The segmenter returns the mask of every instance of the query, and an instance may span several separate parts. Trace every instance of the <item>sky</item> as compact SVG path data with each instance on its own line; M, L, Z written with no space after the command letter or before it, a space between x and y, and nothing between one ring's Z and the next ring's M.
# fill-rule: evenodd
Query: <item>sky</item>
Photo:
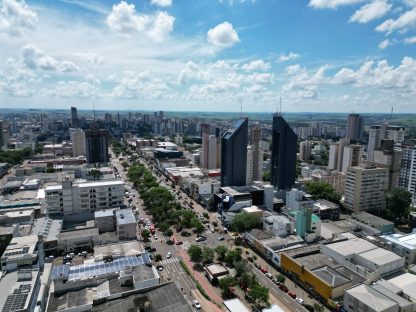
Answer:
M416 113L416 0L132 0L126 1L90 0L0 0L0 108L68 108L91 109L94 102L97 109L126 110L209 111L236 111L259 112L276 112L281 100L283 112L389 112L392 106L395 112Z

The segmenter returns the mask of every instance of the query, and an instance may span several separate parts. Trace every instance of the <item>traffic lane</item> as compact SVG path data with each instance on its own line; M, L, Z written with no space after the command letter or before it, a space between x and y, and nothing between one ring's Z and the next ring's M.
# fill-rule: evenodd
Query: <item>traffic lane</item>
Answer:
M253 265L252 270L259 280L260 280L262 285L266 286L269 290L273 292L277 299L282 300L283 300L285 304L291 311L296 312L309 312L305 308L298 303L286 293L280 290L277 285L274 284L270 279L266 277L264 273L257 269L256 269Z

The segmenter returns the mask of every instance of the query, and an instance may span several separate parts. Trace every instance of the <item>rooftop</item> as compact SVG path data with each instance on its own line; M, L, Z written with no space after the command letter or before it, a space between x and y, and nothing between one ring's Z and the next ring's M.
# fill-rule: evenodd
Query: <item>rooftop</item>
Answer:
M382 239L405 248L409 250L415 250L416 248L416 232L409 234L397 234L385 235L381 236Z
M322 199L318 199L314 204L314 206L318 207L321 210L338 209L339 207L340 206L327 200Z
M416 275L414 275L410 273L405 273L388 280L389 282L403 290L403 293L410 297L411 301L416 301Z
M136 223L136 220L134 215L131 209L125 209L121 210L117 210L116 213L117 224L121 225L126 224Z
M97 287L88 287L75 291L73 291L62 294L57 295L51 294L49 300L47 312L53 312L62 310L71 309L85 305L90 304L91 306L96 295L96 291Z
M212 275L216 275L224 273L228 273L229 272L228 269L221 264L210 264L212 265L207 265L206 268Z
M127 242L104 245L96 246L94 248L94 257L96 261L101 261L104 257L111 256L114 258L129 256L140 254L143 252L143 248L141 244L137 241L127 241Z
M366 285L362 284L362 285L357 286L346 291L348 293L355 298L362 302L364 302L369 306L371 306L374 311L386 311L398 305L393 301L384 295L370 287Z
M98 233L98 228L85 228L87 229L83 229L66 231L61 232L58 236L58 240L70 240L77 239L81 237L85 237L98 236L99 232Z
M352 214L352 218L364 223L374 226L394 225L394 223L379 217L366 212L357 212L359 213L354 213Z
M102 210L96 211L94 213L94 218L112 217L114 216L114 213L115 209L104 209L106 210Z
M52 241L57 240L59 234L62 228L62 220L53 220L48 218L42 217L43 218L35 219L35 220L31 230L31 234L36 235L37 235L42 232L44 241Z
M262 230L258 229L254 229L247 233L250 235L254 237L254 239L261 240L269 238L273 237L272 236L271 234Z
M359 254L378 248L377 246L363 239L354 237L356 238L352 238L345 241L338 242L325 245L328 248L344 257L355 254Z
M243 303L240 299L236 298L234 299L226 300L223 302L227 309L231 312L250 312L250 311Z
M380 266L388 264L403 259L404 263L404 259L394 253L383 248L377 248L359 254L359 256L364 258Z
M324 266L313 270L312 272L322 280L329 285L330 285L335 288L350 282L350 281L351 280L344 276L340 273L328 266Z

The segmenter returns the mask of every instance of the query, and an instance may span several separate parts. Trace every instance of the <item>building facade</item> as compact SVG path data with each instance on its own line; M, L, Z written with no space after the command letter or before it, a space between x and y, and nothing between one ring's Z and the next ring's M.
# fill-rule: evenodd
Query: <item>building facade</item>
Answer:
M109 135L107 130L90 129L85 131L86 151L87 164L105 163L109 162L108 143L108 139Z

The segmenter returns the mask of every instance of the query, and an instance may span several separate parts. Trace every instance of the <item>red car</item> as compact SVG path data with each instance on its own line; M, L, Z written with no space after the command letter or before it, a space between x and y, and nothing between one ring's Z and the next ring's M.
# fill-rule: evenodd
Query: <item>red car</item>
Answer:
M288 292L288 288L284 285L282 284L279 286L280 290L281 290L286 293Z
M296 299L296 294L295 293L291 291L291 292L288 293L288 295L294 299Z
M264 274L268 272L266 268L262 268L260 269L263 274L264 272Z

